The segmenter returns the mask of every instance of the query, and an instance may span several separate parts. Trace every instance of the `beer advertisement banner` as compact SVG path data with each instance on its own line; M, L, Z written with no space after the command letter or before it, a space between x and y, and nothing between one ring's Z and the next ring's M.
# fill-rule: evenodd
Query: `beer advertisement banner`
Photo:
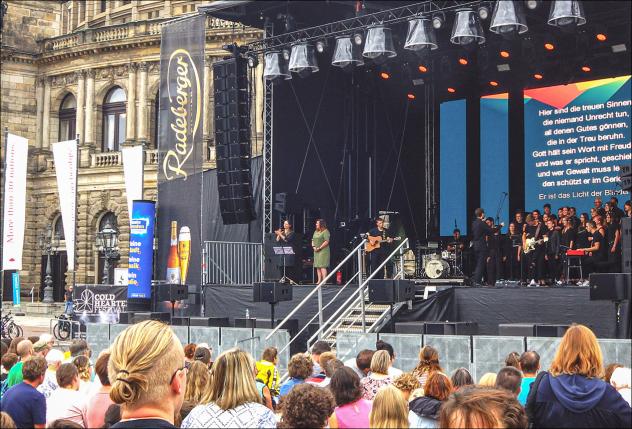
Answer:
M55 169L57 181L60 206L66 246L68 266L68 271L74 271L75 267L75 239L77 176L78 148L76 139L66 141L53 143L52 148L55 165Z
M13 134L7 133L5 158L6 164L4 176L4 200L2 250L2 270L21 270L25 224L27 163L28 157L28 139Z
M143 157L144 153L142 144L135 146L122 148L123 164L125 186L128 208L129 217L132 218L132 204L134 200L141 200L143 191Z
M155 215L155 201L134 200L132 206L130 225L129 259L128 272L128 281L127 298L135 298L150 299L151 295L152 265L153 267L153 246Z
M205 42L205 16L201 15L165 24L162 29L159 134L158 211L157 224L159 241L158 246L155 279L184 284L199 284L200 279L201 249L200 236L202 183L202 169L204 157L204 146L202 138L204 54ZM189 266L194 267L189 275Z

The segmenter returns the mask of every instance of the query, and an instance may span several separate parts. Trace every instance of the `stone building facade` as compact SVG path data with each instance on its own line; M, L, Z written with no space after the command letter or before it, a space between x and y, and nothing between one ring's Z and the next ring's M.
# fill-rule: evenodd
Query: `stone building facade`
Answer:
M102 258L96 246L96 235L106 219L116 222L119 230L120 267L126 267L129 235L129 220L124 185L121 146L145 144L144 199L156 200L157 157L156 142L161 24L175 16L196 13L197 6L210 2L175 0L111 0L61 1L3 0L7 5L2 35L1 127L29 139L29 166L27 182L27 217L21 282L24 295L34 287L35 300L41 299L42 273L46 266L37 239L50 224L53 231L62 232L58 195L51 144L78 136L80 149L78 192L77 283L100 283ZM204 116L203 138L207 152L206 168L213 166L212 91L212 63L226 55L221 45L234 42L242 45L262 36L260 31L208 17L206 23L206 52L204 76ZM63 292L63 283L70 284L71 278L64 266L65 245L64 240L52 260L57 300ZM252 113L261 116L262 101L255 100ZM257 85L261 85L261 65L256 71ZM261 135L262 129L252 130Z

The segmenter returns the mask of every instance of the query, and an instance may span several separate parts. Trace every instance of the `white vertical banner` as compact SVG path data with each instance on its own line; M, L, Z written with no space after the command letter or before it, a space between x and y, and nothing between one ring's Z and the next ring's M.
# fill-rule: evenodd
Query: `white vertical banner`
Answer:
M28 139L12 134L6 133L6 151L5 155L6 167L4 181L4 199L2 251L2 270L22 270L22 260L25 224L26 194L26 185L28 150Z
M142 200L143 184L143 145L136 145L138 146L122 147L123 164L126 193L129 216L131 220L132 212L132 204L134 200Z
M69 271L75 271L75 255L76 207L78 147L76 139L67 141L52 143L52 149L54 158L60 205L66 245L68 268Z

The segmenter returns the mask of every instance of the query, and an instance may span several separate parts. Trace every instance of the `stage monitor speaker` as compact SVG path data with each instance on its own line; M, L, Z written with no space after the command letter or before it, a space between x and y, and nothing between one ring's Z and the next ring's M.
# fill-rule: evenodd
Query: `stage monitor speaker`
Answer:
M399 322L395 323L395 332L398 334L416 334L423 335L425 332L425 322L413 321L415 322Z
M414 283L409 280L376 279L378 280L369 280L369 301L375 303L381 303L392 304L411 300L414 298L415 290Z
M512 323L510 324L499 324L498 327L499 332L499 336L513 336L534 337L536 333L535 332L535 323Z
M535 337L563 337L566 331L570 325L566 324L535 324Z
M621 233L622 263L621 272L626 273L632 273L632 218L626 217L621 220Z
M256 318L235 318L235 327L238 328L256 328Z
M593 273L589 275L590 295L590 300L599 300L620 301L629 300L632 293L632 274L628 273Z
M190 326L215 327L229 327L230 325L228 317L190 317Z
M176 326L189 326L190 322L190 318L188 317L172 317L171 320L171 325Z
M131 324L133 323L132 319L133 321L134 312L128 312L120 312L119 315L119 324Z
M271 282L255 282L253 285L253 302L257 302L276 303L284 301L292 301L292 287L289 283Z
M230 58L213 64L214 108L217 178L220 211L224 224L246 224L256 218L252 193L251 164L250 105L246 59L234 56Z
M156 301L177 301L184 300L188 298L188 287L187 285L163 283L157 283L154 287L154 292L156 297Z
M478 324L475 322L466 321L462 322L425 322L425 334L432 335L476 335L478 332Z

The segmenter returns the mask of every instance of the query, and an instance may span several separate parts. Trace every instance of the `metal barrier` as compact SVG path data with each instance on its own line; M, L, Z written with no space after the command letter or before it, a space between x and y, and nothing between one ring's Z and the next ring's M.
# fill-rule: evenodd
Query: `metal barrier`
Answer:
M210 241L205 241L202 254L203 263L202 276L203 284L227 284L231 285L244 284L250 284L261 281L263 277L262 254L264 246L260 243L238 242Z

